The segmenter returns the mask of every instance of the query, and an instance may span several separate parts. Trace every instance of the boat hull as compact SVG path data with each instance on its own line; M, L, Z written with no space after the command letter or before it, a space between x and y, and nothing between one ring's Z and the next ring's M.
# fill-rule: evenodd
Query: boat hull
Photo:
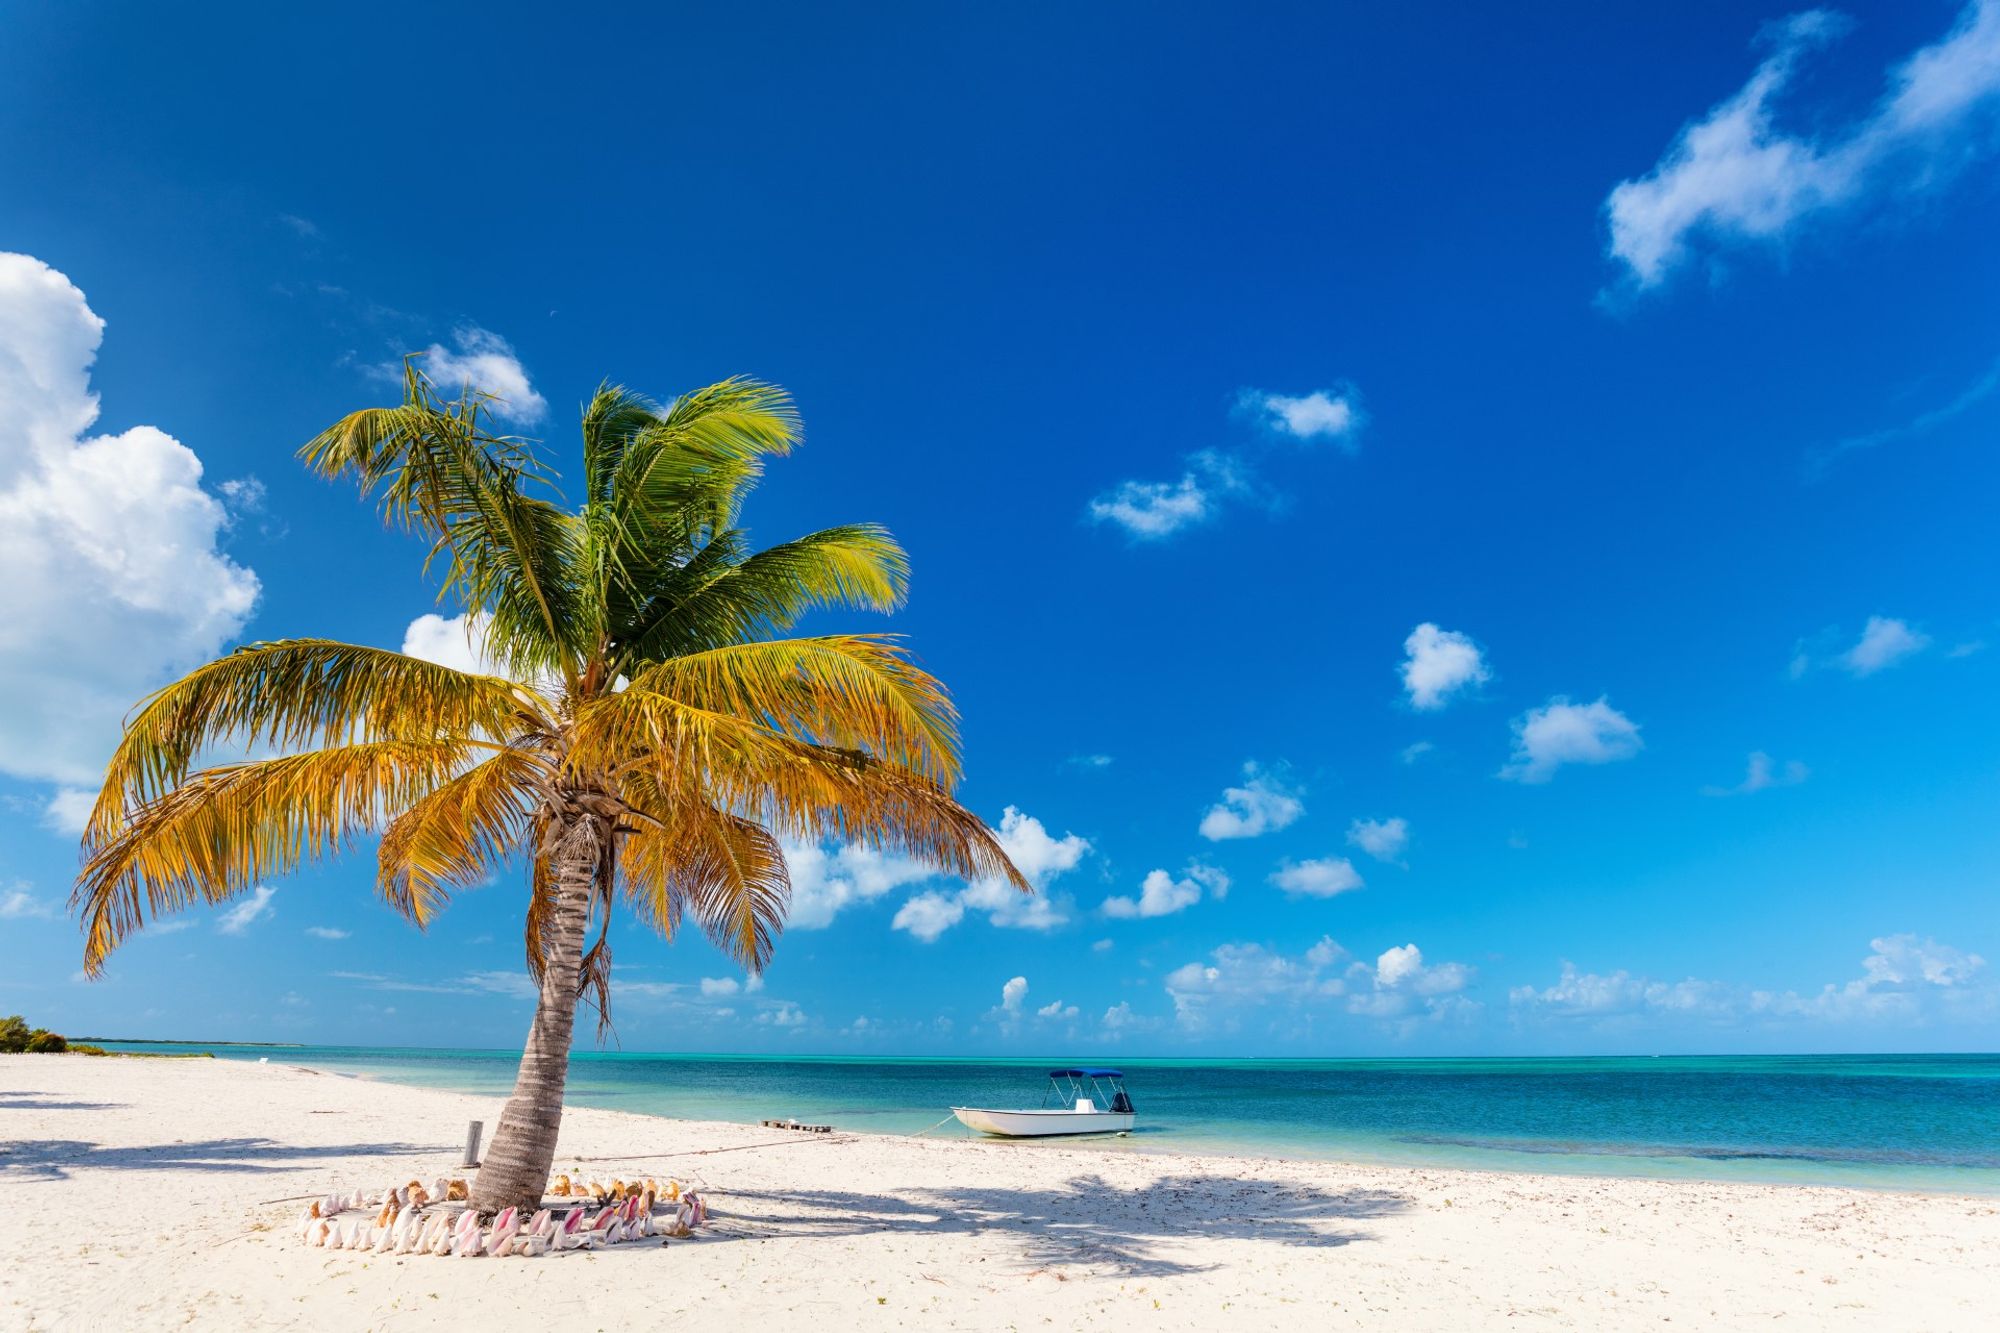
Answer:
M1080 1111L1068 1109L1023 1110L953 1107L953 1113L961 1123L978 1132L999 1137L1051 1137L1123 1132L1133 1129L1135 1114L1131 1112Z

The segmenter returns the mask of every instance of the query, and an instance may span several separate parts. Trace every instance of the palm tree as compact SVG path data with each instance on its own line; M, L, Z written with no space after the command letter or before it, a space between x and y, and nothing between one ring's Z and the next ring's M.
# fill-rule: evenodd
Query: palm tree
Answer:
M401 405L353 412L307 444L300 456L322 476L355 478L391 522L427 537L445 589L483 633L486 670L466 672L387 650L313 638L251 643L146 698L128 721L84 836L84 866L71 901L85 934L85 971L100 975L111 952L151 916L233 898L260 882L379 834L377 891L420 929L446 905L451 889L482 883L510 859L526 865L525 959L539 995L515 1085L471 1194L483 1212L539 1199L553 1161L577 1006L585 995L609 1019L611 914L619 903L668 940L687 917L746 970L765 967L787 910L790 887L779 838L843 839L909 854L948 874L1026 883L980 820L950 797L959 770L955 712L944 688L887 635L772 638L818 606L891 610L904 599L907 560L883 528L840 526L754 552L736 520L767 456L787 453L799 440L797 414L780 388L733 378L660 405L619 387L602 387L582 412L582 504L563 508L529 442L492 433L492 398L469 388L449 400L410 362ZM217 761L230 746L257 757Z

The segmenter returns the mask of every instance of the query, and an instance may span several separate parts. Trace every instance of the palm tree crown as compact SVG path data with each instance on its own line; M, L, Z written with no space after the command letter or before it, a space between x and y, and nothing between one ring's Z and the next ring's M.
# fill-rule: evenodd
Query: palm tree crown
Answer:
M422 928L455 888L484 882L510 858L528 867L525 954L542 994L520 1078L488 1160L519 1157L473 1202L505 1207L545 1182L576 1000L585 992L608 1014L609 920L621 904L669 939L687 916L744 968L762 969L782 926L790 889L779 840L836 838L901 851L953 875L1024 881L981 821L950 797L959 771L956 716L945 690L890 635L777 636L815 607L893 610L904 598L908 563L885 529L851 524L753 551L737 517L768 456L786 454L799 440L798 416L782 390L748 379L727 380L662 405L605 385L583 409L581 504L565 509L528 442L493 433L491 397L468 388L448 399L411 362L400 405L354 412L305 445L301 457L322 476L355 478L393 523L426 537L445 589L482 629L486 672L464 671L377 648L307 638L252 644L194 671L145 700L129 720L85 833L85 863L73 897L91 975L151 916L232 898L265 879L379 834L377 889L388 905ZM274 756L211 762L223 746Z

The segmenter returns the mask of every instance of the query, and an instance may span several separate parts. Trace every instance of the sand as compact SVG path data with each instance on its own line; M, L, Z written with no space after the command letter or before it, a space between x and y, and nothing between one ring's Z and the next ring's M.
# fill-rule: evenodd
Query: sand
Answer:
M235 1061L0 1056L0 1329L618 1329L696 1320L709 1329L914 1329L1623 1328L1976 1329L2000 1325L2000 1200L1821 1188L1537 1176L881 1136L819 1136L576 1108L567 1113L558 1165L604 1175L673 1174L707 1189L716 1221L696 1238L536 1259L403 1258L308 1249L296 1240L297 1196L453 1173L467 1120L497 1121L499 1101Z

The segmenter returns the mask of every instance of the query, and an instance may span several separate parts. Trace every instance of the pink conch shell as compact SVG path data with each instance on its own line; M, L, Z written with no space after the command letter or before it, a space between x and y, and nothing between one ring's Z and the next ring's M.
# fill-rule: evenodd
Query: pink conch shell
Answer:
M496 1219L486 1242L486 1250L491 1255L504 1256L521 1224L517 1208L509 1207L501 1212Z
M554 1222L552 1209L543 1208L535 1213L525 1228L525 1233L530 1235L547 1236L552 1232Z

